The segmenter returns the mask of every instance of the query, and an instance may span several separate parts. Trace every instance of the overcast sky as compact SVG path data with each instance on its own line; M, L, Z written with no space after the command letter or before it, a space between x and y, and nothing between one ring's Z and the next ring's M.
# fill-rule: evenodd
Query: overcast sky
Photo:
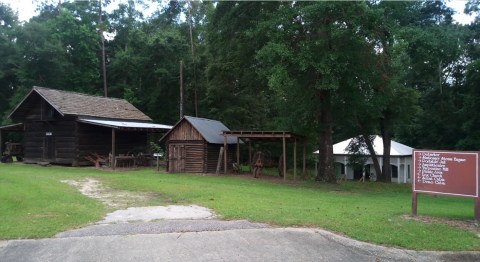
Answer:
M14 11L17 11L19 16L20 21L27 21L31 17L36 14L35 9L37 0L0 0L0 2L6 3L10 5ZM454 19L460 23L465 24L472 22L474 18L463 14L463 10L464 6L467 1L459 0L455 0L447 3L447 5L453 8L458 12L454 15ZM126 2L126 0L112 0L113 8L118 5L118 3L122 2ZM50 1L57 2L52 0Z
M37 5L40 0L0 0L0 2L6 3L10 5L14 11L18 12L19 20L22 21L27 21L33 16L37 14L35 10ZM127 0L112 0L110 6L106 9L109 11L115 9L118 5L118 4L123 2L127 2ZM51 2L56 4L60 0L48 0ZM149 1L146 1L147 4L153 0ZM62 0L63 3L66 0ZM165 1L167 0L161 0L163 1L161 2ZM75 0L78 1L80 0Z

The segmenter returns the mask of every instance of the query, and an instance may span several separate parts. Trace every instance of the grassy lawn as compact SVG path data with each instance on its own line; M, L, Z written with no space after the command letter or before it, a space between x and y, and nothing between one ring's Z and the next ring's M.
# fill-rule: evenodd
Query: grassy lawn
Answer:
M112 188L140 192L154 192L157 199L151 200L155 203L197 204L214 209L216 213L225 219L247 219L251 221L268 223L280 226L321 227L360 240L390 246L420 250L480 250L480 235L458 228L438 223L426 223L401 217L411 213L411 185L372 183L344 182L336 185L323 184L307 181L294 184L285 184L262 180L257 180L241 176L208 176L158 173L153 170L119 171L102 171L86 168L44 167L21 165L4 165L0 166L0 239L48 237L70 228L79 227L100 219L108 211L95 200L83 196L72 187L58 181L65 179L81 179L87 177L95 178ZM473 219L474 199L437 197L420 195L418 201L418 215L464 221Z

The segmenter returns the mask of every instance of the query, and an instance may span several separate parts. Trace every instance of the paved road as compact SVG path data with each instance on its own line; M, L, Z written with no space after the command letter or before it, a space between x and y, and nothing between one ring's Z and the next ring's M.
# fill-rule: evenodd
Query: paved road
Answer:
M449 252L419 252L381 247L349 239L318 229L286 228L272 228L267 225L242 221L200 220L166 220L155 222L143 222L119 224L95 225L85 228L62 233L51 239L29 240L16 240L0 242L0 262L17 261L156 261L480 261L480 252L453 253Z

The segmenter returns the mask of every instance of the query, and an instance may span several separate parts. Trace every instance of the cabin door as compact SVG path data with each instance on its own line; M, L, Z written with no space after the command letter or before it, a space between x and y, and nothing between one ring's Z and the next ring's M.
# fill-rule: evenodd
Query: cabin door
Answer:
M170 144L169 147L169 153L168 151L169 157L169 172L174 173L181 173L185 172L185 145L179 144Z
M44 148L43 157L45 161L54 161L56 156L55 153L55 142L53 134L51 132L47 132L45 137L44 138Z

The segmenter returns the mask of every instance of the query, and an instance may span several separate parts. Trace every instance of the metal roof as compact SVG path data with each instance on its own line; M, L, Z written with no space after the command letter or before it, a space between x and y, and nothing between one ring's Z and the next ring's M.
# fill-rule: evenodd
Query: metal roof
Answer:
M223 133L225 131L229 131L231 130L222 123L222 122L215 120L210 119L193 117L189 116L183 116L202 136L208 143L217 144L224 144L224 140ZM227 144L236 144L238 140L234 137L228 137L227 140Z
M91 119L81 118L77 121L84 123L114 128L116 129L131 130L140 130L161 131L165 131L170 130L173 126L168 125L139 122L118 121L110 120L105 120Z
M391 145L390 156L411 156L414 149L410 147L392 140ZM353 138L351 138L338 143L333 145L333 155L349 155L351 154L347 149ZM383 156L383 150L384 150L382 137L377 135L374 139L373 144L374 149L377 156ZM362 153L369 156L371 154L367 151ZM318 150L313 153L318 154Z
M224 144L224 140L223 131L230 131L222 122L215 120L210 119L193 117L189 116L184 116L181 120L176 123L173 128L164 135L160 140L161 141L167 138L172 131L183 121L189 122L195 130L197 130L200 134L208 143L215 144ZM234 137L228 137L227 140L227 144L236 144L238 140Z
M15 123L17 124L13 124L2 126L0 126L0 130L13 131L23 131L24 129L24 124L22 123Z

